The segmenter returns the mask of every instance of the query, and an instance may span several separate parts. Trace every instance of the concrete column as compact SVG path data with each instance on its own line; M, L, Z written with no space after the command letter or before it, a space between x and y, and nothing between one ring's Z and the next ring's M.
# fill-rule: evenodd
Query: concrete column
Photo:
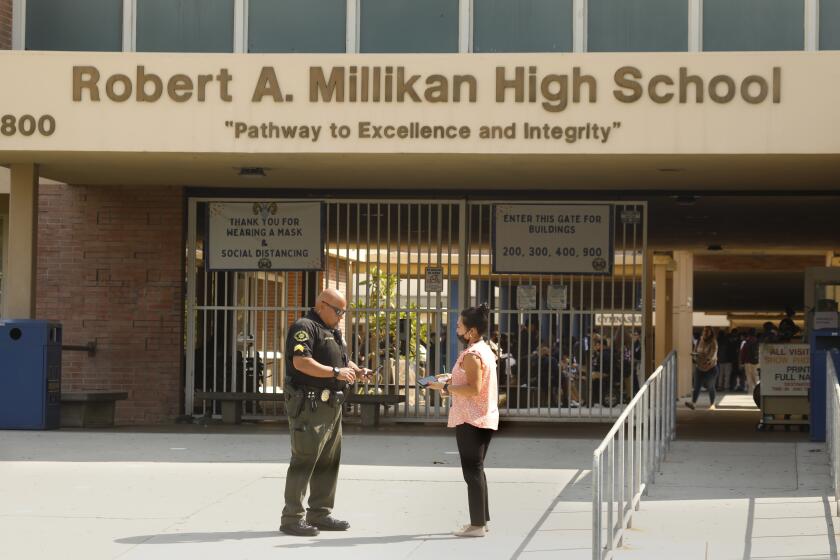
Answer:
M835 285L827 285L825 288L825 299L832 299L840 303L840 288ZM836 267L840 267L840 255L833 251L828 251L826 254L826 267L832 268Z
M9 200L8 257L4 281L3 318L34 318L35 308L35 293L37 250L38 169L36 164L12 164L11 169L10 194Z
M646 335L644 340L642 370L646 377L656 369L654 363L655 359L654 341L655 341L653 322L653 300L654 296L653 287L655 278L654 271L654 254L652 250L645 253L643 279L645 280L641 287L644 294L642 312L642 322L644 331Z
M673 346L678 355L678 396L686 395L692 389L692 370L693 366L691 358L692 345L693 309L693 253L686 251L674 251L675 266L674 277L674 337Z
M664 254L653 254L653 275L655 282L655 291L652 291L652 300L654 300L655 330L654 353L652 367L648 373L652 373L658 365L662 363L672 348L673 337L672 320L672 296L669 278L674 267L674 262L670 255Z
M456 329L456 325L460 312L460 283L456 280L450 280L449 284L450 304L450 314L448 318L447 334L448 340L447 342L448 348L447 358L453 362L444 364L447 372L460 352L460 343L457 337Z
M8 243L9 235L8 231L9 223L8 217L9 211L9 196L6 194L0 194L0 253L2 253L2 262L0 262L0 274L8 270ZM0 318L4 317L3 297L2 292L0 292ZM0 285L0 289L2 289L3 285Z

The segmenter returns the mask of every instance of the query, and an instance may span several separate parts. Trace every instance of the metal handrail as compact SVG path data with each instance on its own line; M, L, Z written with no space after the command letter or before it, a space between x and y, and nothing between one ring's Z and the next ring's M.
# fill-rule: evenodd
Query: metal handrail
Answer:
M654 481L655 474L676 433L676 373L677 369L676 352L672 351L638 391L593 454L592 482L593 494L592 560L605 560L611 558L616 548L621 546L625 530L632 526L632 514L638 510L641 496Z
M832 486L834 490L836 513L840 517L840 468L837 467L840 460L840 385L831 352L826 352L826 359L826 429L826 443L830 466Z

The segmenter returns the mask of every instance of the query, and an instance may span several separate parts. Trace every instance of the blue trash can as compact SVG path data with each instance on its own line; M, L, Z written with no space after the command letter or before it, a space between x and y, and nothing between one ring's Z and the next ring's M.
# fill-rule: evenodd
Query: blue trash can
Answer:
M28 429L39 430L59 428L60 424L62 329L59 323L40 320L0 320L0 429Z

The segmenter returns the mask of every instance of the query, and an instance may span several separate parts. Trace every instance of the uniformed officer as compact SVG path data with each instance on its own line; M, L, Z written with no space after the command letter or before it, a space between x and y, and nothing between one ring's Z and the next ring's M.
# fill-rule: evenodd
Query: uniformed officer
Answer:
M290 433L292 454L286 480L285 500L280 529L283 533L299 536L316 536L320 530L343 531L349 529L349 523L332 517L340 460L342 432L342 408L346 387L360 377L368 377L372 371L357 366L349 359L341 332L337 327L346 310L346 299L335 289L326 289L318 296L316 306L290 328L286 343L286 375L285 394ZM305 518L302 504L308 485L310 492Z

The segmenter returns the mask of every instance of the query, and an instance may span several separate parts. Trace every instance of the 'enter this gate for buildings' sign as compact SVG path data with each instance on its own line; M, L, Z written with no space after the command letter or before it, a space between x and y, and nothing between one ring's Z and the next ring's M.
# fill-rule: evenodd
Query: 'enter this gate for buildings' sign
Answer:
M493 233L493 273L610 275L612 271L612 204L495 204L493 211L494 224Z
M265 202L209 202L208 207L208 245L206 249L209 270L260 270L289 271L322 270L324 249L322 222L323 209L321 202L300 202L282 203L269 201Z

